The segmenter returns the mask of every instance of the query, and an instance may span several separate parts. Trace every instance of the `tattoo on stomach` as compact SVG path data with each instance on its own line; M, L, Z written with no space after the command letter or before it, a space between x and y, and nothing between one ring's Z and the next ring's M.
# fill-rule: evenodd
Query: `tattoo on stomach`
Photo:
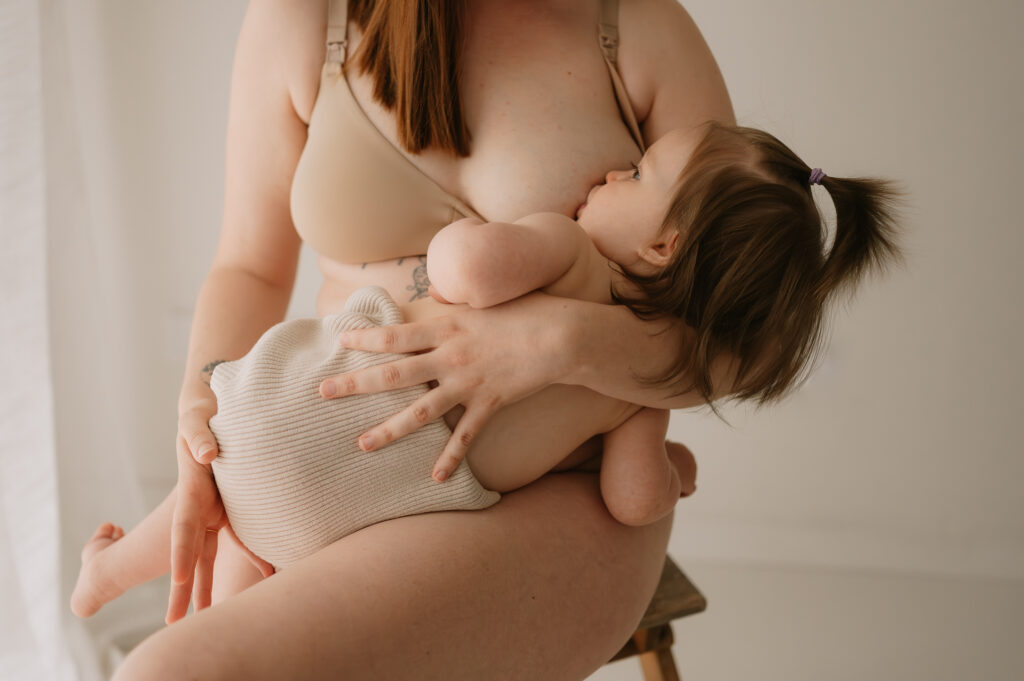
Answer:
M414 301L429 296L428 291L430 284L427 274L426 261L426 256L417 256L419 263L412 272L413 284L406 287L406 290L413 292L409 302ZM404 259L399 261L400 265Z
M425 255L414 256L416 265L411 269L412 284L405 286L405 290L412 292L407 302L410 302L424 298L429 297L429 290L430 283L428 278L426 264L427 260ZM408 272L410 267L414 266L413 257L403 257L389 262L369 263L361 263L361 269L366 270L368 265L391 266L403 267ZM375 267L374 271L381 274L385 281L389 282L388 286L399 286L401 279L395 280L394 274L386 274L381 267ZM407 276L399 273L398 277ZM406 261L410 261L407 266Z

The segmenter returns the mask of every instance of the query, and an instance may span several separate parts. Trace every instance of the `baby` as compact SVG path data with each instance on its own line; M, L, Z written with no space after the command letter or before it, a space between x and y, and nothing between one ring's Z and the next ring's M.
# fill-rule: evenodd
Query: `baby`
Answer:
M710 124L699 129L673 131L654 143L634 169L609 172L605 182L592 188L574 220L557 213L533 214L510 224L464 219L443 228L429 245L427 264L436 299L486 308L538 289L554 295L625 305L644 318L680 318L694 334L662 376L645 378L699 396L705 403L725 394L761 402L778 398L799 382L821 342L823 311L835 292L897 255L889 206L895 194L887 184L876 180L832 178L810 168L773 136L750 129ZM222 450L213 470L234 532L266 575L363 526L411 513L487 507L498 497L549 472L579 463L592 436L604 434L599 486L611 515L628 524L651 523L670 512L678 498L694 490L695 463L688 449L664 445L669 413L615 400L580 387L556 385L501 410L476 437L465 461L443 485L431 481L429 473L450 431L438 420L372 454L358 451L355 436L427 389L324 401L317 392L323 378L394 358L343 349L336 337L342 330L400 322L402 314L381 288L357 291L339 316L282 323L267 332L244 359L218 366L212 384L221 410L210 422ZM168 572L174 492L130 534L108 523L100 527L82 551L83 566L71 601L74 613L87 617L127 589ZM838 227L829 249L810 185L822 184L835 204Z

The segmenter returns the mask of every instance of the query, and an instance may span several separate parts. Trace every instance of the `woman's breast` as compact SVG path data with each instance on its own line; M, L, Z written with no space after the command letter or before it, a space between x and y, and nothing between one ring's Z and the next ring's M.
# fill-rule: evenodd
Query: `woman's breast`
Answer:
M292 218L299 235L319 254L340 263L359 264L423 253L437 229L460 216L444 191L408 161L369 123L353 98L342 75L333 76L325 73L308 128L307 142L296 168L291 191Z
M307 144L297 168L292 189L292 215L299 234L319 254L325 284L318 307L326 311L342 303L346 294L365 284L383 285L400 304L426 295L425 265L418 259L438 230L453 220L473 212L486 220L509 221L544 210L571 214L594 184L600 182L609 170L627 167L641 155L621 117L606 66L589 30L569 47L562 35L524 45L512 40L502 49L474 55L470 43L460 88L467 124L472 133L472 156L458 157L432 149L414 156L399 148L394 116L374 101L368 77L349 72L333 81L325 74L311 117Z

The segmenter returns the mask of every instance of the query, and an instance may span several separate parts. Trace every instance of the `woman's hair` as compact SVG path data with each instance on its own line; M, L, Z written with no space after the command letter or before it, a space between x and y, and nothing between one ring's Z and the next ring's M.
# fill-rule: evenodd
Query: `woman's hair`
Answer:
M759 130L712 123L680 175L677 192L665 216L664 229L676 229L681 237L671 261L661 272L648 276L623 272L641 291L636 297L613 291L613 297L643 319L677 316L696 332L692 343L680 351L665 376L650 378L651 383L676 383L681 392L697 390L707 402L730 391L736 399L754 398L759 404L779 398L800 383L822 343L825 305L838 291L851 288L867 272L898 258L893 209L898 193L890 183L875 179L825 177L821 183L831 196L837 216L834 243L825 253L825 228L808 184L812 169L776 138ZM738 361L731 387L713 384L711 365L720 356Z
M352 17L364 33L355 60L362 73L369 72L374 83L374 98L384 107L395 114L399 142L412 154L434 147L462 156L469 156L470 135L463 116L461 97L458 85L462 40L462 0L351 0L349 9Z

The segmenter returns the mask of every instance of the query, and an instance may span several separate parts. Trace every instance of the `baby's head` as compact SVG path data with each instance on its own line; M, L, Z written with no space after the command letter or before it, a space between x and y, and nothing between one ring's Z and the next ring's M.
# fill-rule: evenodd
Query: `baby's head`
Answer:
M825 226L811 194L812 169L776 138L764 132L748 128L710 124L693 131L673 131L653 145L640 163L639 172L621 171L633 182L618 182L624 177L609 173L608 183L592 191L580 213L580 223L604 255L619 265L629 284L613 292L615 299L643 318L678 317L697 333L693 343L681 352L660 383L685 375L693 380L682 389L695 389L708 400L730 391L712 383L711 367L716 358L734 358L733 397L763 402L781 397L800 381L821 343L825 305L838 291L851 287L868 271L898 257L892 209L897 192L884 180L825 177L819 180L836 207L837 225L832 245L827 247Z

